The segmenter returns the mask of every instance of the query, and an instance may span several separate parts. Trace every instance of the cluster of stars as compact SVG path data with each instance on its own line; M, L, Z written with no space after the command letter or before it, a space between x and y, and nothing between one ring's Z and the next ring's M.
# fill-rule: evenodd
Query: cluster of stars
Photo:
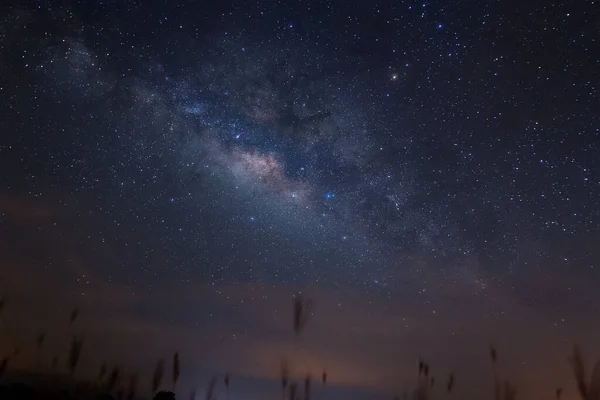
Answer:
M125 261L147 258L156 243L169 255L165 265L191 265L188 258L208 260L200 271L177 267L182 276L235 281L248 271L263 268L282 281L294 282L316 276L322 282L335 281L350 260L362 260L348 272L355 282L373 282L373 290L381 289L375 278L409 265L415 252L457 266L473 256L494 275L508 275L502 264L560 262L564 257L560 244L596 237L599 215L598 141L597 90L588 67L594 63L592 37L583 25L575 30L568 21L590 18L583 8L565 5L545 6L519 5L520 11L537 16L530 24L513 27L500 5L466 14L458 5L414 4L366 5L340 13L328 5L317 14L308 6L291 19L268 7L245 12L235 9L221 13L212 31L201 33L203 25L186 14L152 15L112 31L100 22L84 33L77 30L77 9L58 13L41 6L27 11L31 23L17 23L18 11L3 17L3 49L11 61L1 65L3 76L19 76L11 82L3 81L1 89L10 119L2 123L3 130L30 132L18 145L23 156L9 156L10 146L0 147L0 155L9 166L3 180L34 194L61 190L90 199L89 215L102 220L103 242L119 241L135 232L153 232L153 239L130 247ZM571 263L594 264L598 253L584 250L569 258ZM570 26L575 31L557 47L551 33ZM270 255L281 247L289 249L286 263L271 261ZM141 266L142 275L164 271L164 266ZM312 261L288 270L303 253ZM371 18L387 27L371 33ZM139 8L128 4L123 15L137 15ZM558 10L565 21L548 22ZM156 47L155 37L164 37L168 45ZM196 249L185 256L173 249ZM548 54L547 48L559 48L559 56ZM479 292L488 285L475 280Z

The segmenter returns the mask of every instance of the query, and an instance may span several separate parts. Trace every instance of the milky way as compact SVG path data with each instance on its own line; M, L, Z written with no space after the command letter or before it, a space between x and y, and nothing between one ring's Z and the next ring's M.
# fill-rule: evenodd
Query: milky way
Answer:
M4 131L13 131L2 148L4 167L18 165L21 172L4 177L11 187L42 195L61 189L93 199L84 216L103 221L97 237L118 242L128 231L142 232L153 239L138 245L130 256L146 258L154 245L169 255L160 265L144 264L136 279L151 281L169 270L181 274L181 279L255 280L254 270L281 282L345 281L377 290L383 280L391 288L414 270L417 259L446 274L449 280L479 281L477 272L464 273L464 265L499 281L518 270L547 263L591 268L598 256L596 250L560 250L555 244L585 242L596 236L598 223L597 118L593 113L598 91L584 66L591 55L581 38L556 59L535 60L548 52L535 46L533 29L511 50L509 37L488 44L484 39L489 26L508 29L484 12L477 27L459 8L417 3L364 10L391 31L372 31L359 24L359 12L348 11L346 19L335 17L334 7L315 17L296 17L259 7L247 9L253 23L244 26L243 11L227 11L203 29L186 15L150 9L143 11L143 23L124 24L101 17L103 6L92 12L62 8L12 9L3 19L2 48L12 61L2 63L3 76L19 76L18 83L3 82ZM273 263L268 254L287 250L294 257ZM118 20L138 12L124 7ZM223 261L222 250L235 247ZM193 266L197 259L205 260L204 267Z

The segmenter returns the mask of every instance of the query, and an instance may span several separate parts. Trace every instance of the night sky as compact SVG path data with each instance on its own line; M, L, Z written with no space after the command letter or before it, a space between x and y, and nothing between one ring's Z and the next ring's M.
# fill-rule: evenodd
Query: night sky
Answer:
M212 374L232 373L232 398L252 399L279 396L279 362L286 355L296 379L328 369L330 380L323 398L387 398L415 385L418 356L426 357L440 382L454 370L459 394L491 396L490 344L497 346L503 372L517 384L521 394L552 397L556 386L564 386L566 400L576 395L566 357L574 341L583 345L590 357L600 355L596 334L600 329L600 6L594 0L463 1L127 1L33 2L0 10L0 293L9 299L0 323L1 354L22 345L21 368L31 365L36 331L48 330L47 360L67 349L70 309L80 307L79 328L86 336L81 368L95 374L102 360L150 375L159 357L182 352L181 393L204 388ZM313 299L313 315L299 340L293 339L292 295L299 290Z

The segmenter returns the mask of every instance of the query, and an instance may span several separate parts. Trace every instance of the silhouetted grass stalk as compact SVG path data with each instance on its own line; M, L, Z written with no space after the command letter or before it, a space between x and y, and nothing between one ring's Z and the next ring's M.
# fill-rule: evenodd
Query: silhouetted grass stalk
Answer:
M216 384L216 379L214 376L209 382L208 386L207 387L205 400L214 400L214 391Z
M282 392L282 400L285 400L285 392L288 384L289 378L289 366L287 361L284 357L281 362L280 371L281 386Z
M180 365L179 356L178 352L175 352L173 358L173 369L172 374L173 392L175 392L177 382L179 378L180 372Z
M226 373L223 380L224 381L224 385L226 390L226 396L227 400L229 400L229 390L230 378L228 373Z
M152 392L153 394L157 393L158 390L162 381L162 379L164 372L164 360L160 359L157 364L152 380Z
M39 372L41 368L41 364L42 352L46 337L46 333L43 331L38 334L38 335L36 339L36 365L35 369Z

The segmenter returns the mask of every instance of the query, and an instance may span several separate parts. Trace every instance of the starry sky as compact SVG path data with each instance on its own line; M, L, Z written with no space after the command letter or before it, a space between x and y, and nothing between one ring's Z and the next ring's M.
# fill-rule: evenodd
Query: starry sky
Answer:
M250 399L277 394L280 358L289 357L296 377L330 371L329 398L385 398L414 386L418 356L431 360L433 374L457 373L457 390L467 396L490 392L489 344L495 342L507 373L523 393L541 396L555 392L545 384L549 378L565 386L565 399L575 394L565 357L574 341L600 353L594 334L600 327L600 229L600 4L596 1L357 1L149 1L30 2L1 9L0 31L0 291L10 299L1 321L2 352L28 343L42 327L60 350L67 345L68 313L75 306L81 307L81 327L91 342L81 366L94 372L102 359L150 372L157 358L177 350L183 354L181 392L205 386L212 373L232 372L233 392ZM299 344L291 325L292 295L299 290L314 299L313 314ZM21 367L29 363L25 350Z

